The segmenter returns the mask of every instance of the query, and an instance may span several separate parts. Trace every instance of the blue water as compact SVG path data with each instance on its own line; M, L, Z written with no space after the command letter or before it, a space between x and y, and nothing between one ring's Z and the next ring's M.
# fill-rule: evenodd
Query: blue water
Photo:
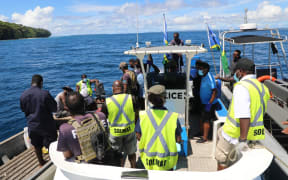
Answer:
M118 68L120 61L128 61L132 56L123 55L123 52L131 48L131 46L135 46L136 34L119 34L117 35L84 35L78 36L56 37L45 39L28 39L18 40L0 41L0 60L1 64L0 69L0 92L1 96L0 101L0 141L9 137L22 130L26 125L26 120L23 112L21 112L19 105L19 98L24 90L29 88L32 75L38 73L44 77L44 89L48 89L54 97L61 91L61 87L68 85L74 88L77 81L79 81L82 73L86 73L90 79L96 78L101 80L104 84L107 94L111 94L111 87L114 80L120 79L122 73ZM180 38L192 40L192 44L200 45L202 42L208 48L207 35L205 31L196 31L192 32L181 32ZM139 35L140 46L145 46L145 41L151 41L152 46L162 45L162 33L147 33ZM268 47L267 46L260 46L260 50L256 50L256 62L264 63L264 59L267 59L267 53L263 50ZM212 64L212 59L211 52L205 54L201 54L200 57ZM154 55L154 62L161 68L162 55ZM217 67L219 70L219 53L214 53ZM214 73L213 65L210 70ZM169 39L173 36L170 32ZM237 47L232 47L233 51ZM281 33L287 34L287 31Z

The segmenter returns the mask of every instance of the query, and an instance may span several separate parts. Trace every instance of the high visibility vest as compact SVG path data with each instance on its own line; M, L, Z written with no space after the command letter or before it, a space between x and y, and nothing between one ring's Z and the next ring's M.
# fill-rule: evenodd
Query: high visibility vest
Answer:
M177 122L178 114L173 112L173 113L169 112L166 110L150 110L146 111L140 111L139 116L140 114L140 123L141 133L142 133L139 145L139 148L141 160L146 169L151 170L169 170L173 168L177 163L178 157L178 153L177 151L175 134L177 126Z
M248 89L250 98L250 127L247 136L247 140L260 140L265 138L263 119L267 106L267 101L269 100L270 96L268 88L262 83L261 83L256 79L246 79L235 84L235 86L237 85L241 85ZM234 113L234 98L232 98L232 102L231 102L226 120L223 126L223 131L228 135L233 138L239 138L240 136L240 122L239 118L235 118Z
M88 80L87 78L86 83L88 94L90 96L92 96L93 92L91 86L89 78ZM79 86L79 94L81 91L82 87L82 83L83 83L81 79L76 85Z
M132 97L131 95L125 94L117 94L119 95L114 95L110 98L106 98L106 102L108 111L108 119L110 124L109 129L110 127L110 134L113 136L121 136L129 134L133 132L134 132L135 126L135 114L133 106Z

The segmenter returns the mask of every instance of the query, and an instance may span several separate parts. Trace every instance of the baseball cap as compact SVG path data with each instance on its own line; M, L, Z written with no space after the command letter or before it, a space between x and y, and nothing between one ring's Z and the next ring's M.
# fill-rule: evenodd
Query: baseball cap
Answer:
M66 91L71 92L74 90L68 86L65 86L61 88L64 90L68 90Z
M166 93L165 86L161 85L155 85L151 87L150 87L148 91L148 93L151 93L157 95L165 95Z
M246 71L250 71L254 72L255 70L255 65L253 61L247 58L241 58L243 59L239 59L235 67L235 71L236 70L240 69Z

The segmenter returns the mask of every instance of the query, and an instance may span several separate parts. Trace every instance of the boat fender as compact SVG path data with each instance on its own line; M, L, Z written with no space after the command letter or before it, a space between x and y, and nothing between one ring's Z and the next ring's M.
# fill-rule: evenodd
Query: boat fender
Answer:
M257 80L261 82L264 82L266 80L272 80L273 82L277 79L275 77L268 75L263 75L265 76L258 77ZM274 97L273 96L272 92L270 90L270 98Z
M276 79L276 78L272 76L272 77L269 75L263 75L265 76L258 77L257 80L261 82L264 82L266 80L270 80L275 81Z
M31 148L32 146L31 141L28 134L28 127L24 127L24 136L23 134L24 138L24 142L27 149Z

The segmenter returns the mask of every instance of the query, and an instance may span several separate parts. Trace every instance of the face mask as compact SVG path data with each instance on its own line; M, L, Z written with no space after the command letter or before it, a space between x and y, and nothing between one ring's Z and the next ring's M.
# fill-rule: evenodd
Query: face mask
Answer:
M236 82L239 82L240 81L238 77L236 76L236 72L233 77Z
M87 79L85 78L81 81L84 83L86 83Z
M201 76L205 75L204 74L202 70L198 70L198 74Z

